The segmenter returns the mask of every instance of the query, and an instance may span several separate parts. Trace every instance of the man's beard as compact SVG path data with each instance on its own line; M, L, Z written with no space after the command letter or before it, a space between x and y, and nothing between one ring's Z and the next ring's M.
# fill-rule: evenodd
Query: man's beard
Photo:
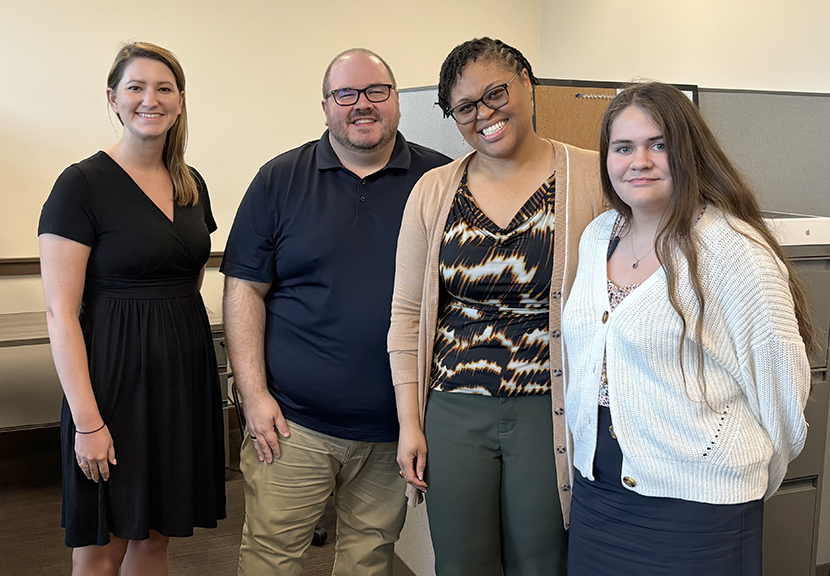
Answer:
M381 132L377 141L367 140L362 139L358 140L353 140L349 138L348 125L342 127L333 122L329 122L329 130L334 139L344 148L352 151L365 152L372 152L383 148L391 142L395 140L397 132L397 123L390 125L382 120L376 113L369 114L356 110L351 116L370 118L381 124ZM351 123L350 119L345 122ZM339 126L335 130L334 126Z

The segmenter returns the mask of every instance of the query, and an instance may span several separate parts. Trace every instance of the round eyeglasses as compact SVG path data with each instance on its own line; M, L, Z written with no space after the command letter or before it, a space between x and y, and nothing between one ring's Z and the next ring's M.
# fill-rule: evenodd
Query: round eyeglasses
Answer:
M496 86L485 92L483 96L477 100L469 102L464 102L449 110L446 116L452 116L456 123L463 125L468 124L474 121L478 113L478 104L480 103L493 110L499 109L505 106L509 101L508 85L521 73L517 72L508 82Z
M360 97L360 93L364 94L367 100L372 103L378 103L383 102L389 99L393 86L390 84L375 84L364 89L344 88L333 90L328 94L334 99L335 103L341 106L350 106L356 104Z

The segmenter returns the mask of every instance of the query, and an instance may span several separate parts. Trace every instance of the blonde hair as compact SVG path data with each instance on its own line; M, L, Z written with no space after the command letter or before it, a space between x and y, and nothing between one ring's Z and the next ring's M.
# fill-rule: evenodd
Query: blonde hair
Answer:
M181 113L175 123L168 131L163 152L163 160L174 184L174 199L179 206L194 205L198 204L199 192L197 183L190 169L185 163L184 154L187 143L187 112L186 101L183 100ZM120 46L107 78L107 87L115 91L120 82L127 66L133 59L144 58L159 61L168 67L174 76L179 92L185 91L185 77L183 69L176 56L165 48L147 42L129 42ZM118 115L120 123L124 123Z

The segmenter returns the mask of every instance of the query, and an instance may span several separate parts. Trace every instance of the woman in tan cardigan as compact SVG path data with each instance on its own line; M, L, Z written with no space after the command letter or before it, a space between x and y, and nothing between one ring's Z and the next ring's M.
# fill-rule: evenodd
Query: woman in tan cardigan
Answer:
M517 50L497 40L482 37L455 47L442 66L438 96L445 115L453 118L466 141L475 149L470 155L426 174L415 187L405 210L399 242L389 347L400 425L398 460L413 502L429 487L427 504L438 575L564 574L571 477L565 419L560 314L573 280L579 237L585 226L602 210L597 154L538 137L533 128L533 85L538 83L526 58Z

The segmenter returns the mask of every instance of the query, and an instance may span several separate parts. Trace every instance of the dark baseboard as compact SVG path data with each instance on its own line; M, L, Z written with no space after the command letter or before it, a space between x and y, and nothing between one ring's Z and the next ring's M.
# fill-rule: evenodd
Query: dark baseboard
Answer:
M38 257L28 257L26 258L0 258L0 276L40 275L40 262ZM216 252L211 252L207 264L207 268L219 268L224 252L218 251Z
M18 429L0 432L0 487L11 487L59 485L61 480L60 428L56 425L46 427Z
M825 564L817 565L815 575L818 576L830 576L830 562Z

